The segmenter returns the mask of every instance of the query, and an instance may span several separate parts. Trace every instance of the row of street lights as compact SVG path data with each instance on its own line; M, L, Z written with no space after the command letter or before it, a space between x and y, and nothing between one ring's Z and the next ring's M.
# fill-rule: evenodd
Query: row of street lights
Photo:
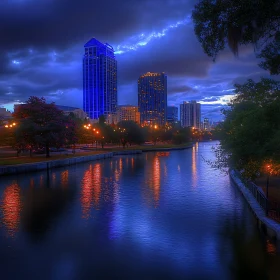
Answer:
M7 125L9 124L5 125L5 128L11 128L17 125L15 124L17 123L13 123L11 124Z
M96 151L97 149L97 136L99 135L99 131L97 129L93 128L92 130L93 134L93 138L92 145L93 147L94 135L96 139L95 138L96 146ZM84 125L84 128L88 130L90 130L92 128L91 125L92 124L86 124L88 125Z

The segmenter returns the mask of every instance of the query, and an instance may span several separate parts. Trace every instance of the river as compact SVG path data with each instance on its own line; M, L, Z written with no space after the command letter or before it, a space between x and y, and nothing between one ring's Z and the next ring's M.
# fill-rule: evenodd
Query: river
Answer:
M255 219L241 193L231 182L227 175L211 168L205 160L214 160L213 148L218 142L195 143L191 149L166 152L148 152L141 155L123 156L47 171L0 178L0 271L1 279L153 279L244 279L240 276L249 275L248 279L265 279L267 273L279 273L279 255L276 244L264 237L257 228Z

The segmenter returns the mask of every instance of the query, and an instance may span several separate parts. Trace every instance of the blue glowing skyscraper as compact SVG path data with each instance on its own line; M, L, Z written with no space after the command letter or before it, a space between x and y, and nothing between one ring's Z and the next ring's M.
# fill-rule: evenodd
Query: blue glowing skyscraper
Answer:
M116 113L117 107L117 62L114 53L114 49L108 44L103 44L94 38L93 38L84 45L85 51L83 59L83 109L91 119L98 119L102 115L107 116L107 115Z
M167 113L167 76L163 73L152 73L148 72L140 77L138 80L138 106L140 114L140 118L141 124L147 125L151 125L155 124L160 125L165 125L166 121Z

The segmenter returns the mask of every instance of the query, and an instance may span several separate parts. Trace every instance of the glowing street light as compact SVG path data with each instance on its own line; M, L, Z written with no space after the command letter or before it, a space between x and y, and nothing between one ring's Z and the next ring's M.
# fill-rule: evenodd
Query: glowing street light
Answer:
M266 187L266 200L267 198L266 203L266 214L268 217L269 205L269 199L268 195L269 179L271 165L267 164L269 165L266 165L267 176Z
M17 125L15 124L17 123L11 123L13 124L9 124L5 125L5 128L11 128Z

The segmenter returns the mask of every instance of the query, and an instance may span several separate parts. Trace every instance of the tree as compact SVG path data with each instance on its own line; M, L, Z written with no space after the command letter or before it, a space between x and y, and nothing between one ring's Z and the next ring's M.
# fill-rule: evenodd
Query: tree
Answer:
M236 89L237 97L231 101L229 109L224 110L225 120L221 127L221 145L217 151L217 166L222 167L230 166L242 171L246 177L253 178L257 176L262 170L265 162L273 161L275 169L279 165L280 155L280 116L278 112L280 107L279 85L275 82L264 79L257 83L250 80L245 85L235 85Z
M145 141L144 134L143 130L142 129L136 122L132 121L122 121L118 123L118 127L119 127L121 132L120 135L120 139L123 145L123 148L128 142L131 146L134 142L136 144L140 144L144 142Z
M16 139L15 147L17 151L17 156L19 156L20 152L25 150L29 150L30 154L31 157L32 155L32 150L39 146L38 145L36 137L36 132L37 128L35 123L31 120L29 119L25 119L21 121L21 123L16 127L15 132L15 141Z
M15 127L7 127L3 125L4 126L0 127L0 146L10 146L14 147L15 145Z
M189 142L191 137L191 128L189 127L185 127L187 128L182 128L178 130L174 131L173 138L172 140L174 144L183 144Z
M238 55L239 46L242 45L254 44L258 57L264 60L259 64L263 68L269 70L271 74L280 74L280 55L279 51L280 41L280 0L201 0L196 4L192 14L194 25L195 33L206 54L215 60L218 53L224 49L228 44L234 54Z
M25 147L29 146L45 147L46 157L50 157L50 147L54 146L58 147L70 143L74 141L74 124L68 116L68 118L64 116L62 111L57 108L54 103L47 104L45 99L31 96L26 103L17 107L13 115L18 123L16 132L18 145L23 143ZM22 139L24 134L24 142Z

